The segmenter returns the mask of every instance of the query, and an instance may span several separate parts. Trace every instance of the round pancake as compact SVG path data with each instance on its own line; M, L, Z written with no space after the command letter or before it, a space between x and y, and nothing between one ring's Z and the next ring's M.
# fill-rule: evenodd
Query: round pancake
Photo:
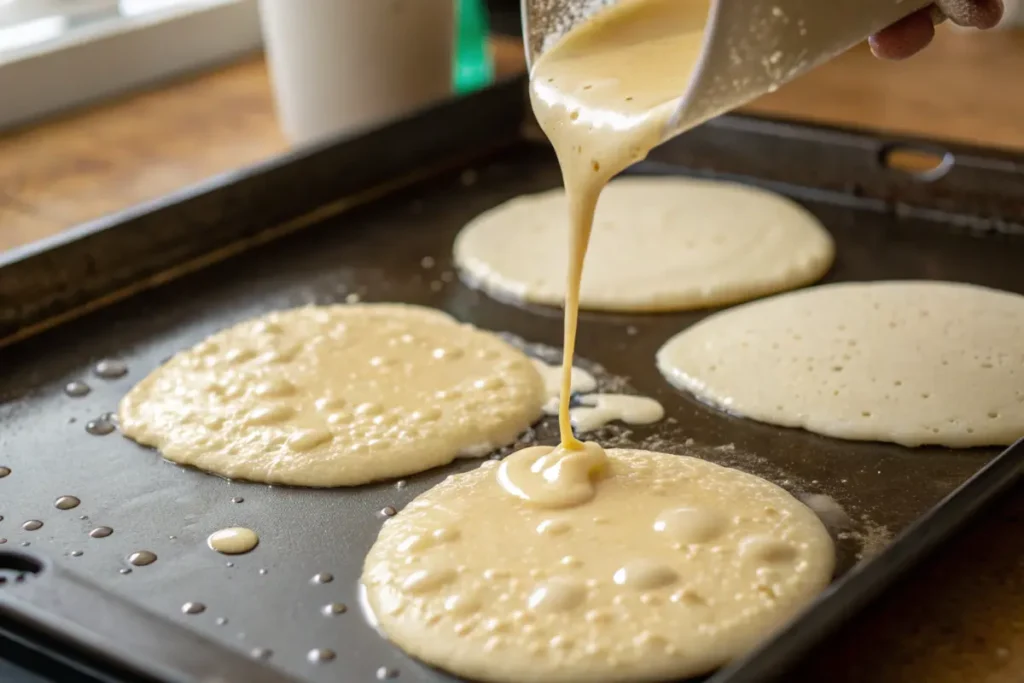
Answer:
M533 464L551 448L531 448L448 479L420 496L385 523L365 562L362 583L379 628L399 647L426 662L472 680L501 682L638 681L675 680L705 673L746 652L805 605L830 581L834 560L833 542L816 515L780 488L757 477L694 458L633 450L607 450L588 443L579 472L592 479L589 493L571 476L570 495L527 499L511 493L506 480L539 475ZM573 468L571 463L558 475L537 480L542 489Z
M834 258L834 244L829 234L811 214L790 200L770 192L738 184L685 178L636 177L613 180L604 190L599 201L582 281L580 303L582 309L629 312L687 310L738 302L812 283L826 273ZM568 259L568 209L563 189L518 197L482 214L465 226L454 243L454 259L465 281L499 298L561 306L564 300Z
M356 485L385 478L409 475L447 463L460 455L480 455L511 442L541 416L546 395L541 378L529 358L494 335L460 323L440 311L399 303L298 308L237 324L180 353L146 377L121 401L119 415L123 433L144 445L157 447L167 459L226 477L270 483L322 487Z
M896 281L890 282L831 284L771 298L715 314L675 336L663 346L656 357L660 370L670 382L727 411L767 423L795 427L842 439L887 441L907 446L931 444L953 447L1008 445L1024 435L1024 296L971 285L940 282Z

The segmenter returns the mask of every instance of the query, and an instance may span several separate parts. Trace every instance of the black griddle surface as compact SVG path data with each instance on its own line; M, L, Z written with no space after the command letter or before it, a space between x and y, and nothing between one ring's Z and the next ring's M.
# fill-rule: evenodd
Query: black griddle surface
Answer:
M271 664L305 681L374 680L379 666L398 668L402 682L454 680L405 657L369 627L358 609L357 583L363 558L384 519L379 510L389 505L399 508L450 473L478 465L467 460L411 478L401 490L392 482L352 489L304 490L231 482L173 465L119 435L90 436L85 423L113 410L129 388L172 354L231 324L275 309L343 301L353 293L366 302L400 301L436 307L483 328L514 334L530 342L561 346L561 312L553 308L507 305L462 285L451 269L451 244L459 229L477 214L517 195L558 186L558 169L548 148L523 142L465 170L446 173L298 233L131 298L0 351L0 462L13 472L0 482L0 535L8 548L35 551L140 605L240 652L260 647L273 649ZM997 450L908 449L892 445L846 442L730 417L695 401L669 386L655 368L654 353L667 339L709 312L656 315L619 315L582 312L577 356L627 380L632 389L661 401L671 419L653 426L611 430L603 436L614 443L682 453L689 438L700 456L768 478L797 494L827 494L853 518L853 528L838 529L841 571L848 570L861 554L875 552L988 462ZM878 202L800 190L798 199L825 224L837 241L837 260L825 281L925 278L970 282L1023 292L1024 237L970 234L942 219L930 220L879 210ZM260 546L250 554L231 558L212 552L204 545L208 533L229 525L249 526L260 534ZM103 358L121 358L130 370L122 379L102 380L91 372L92 364ZM127 555L140 549L155 552L160 560L122 575ZM307 662L308 650L327 647L339 653L335 662L317 665ZM67 397L62 388L73 379L88 382L93 392L82 398ZM83 500L75 510L57 511L53 500L68 493ZM330 602L345 602L348 613L325 618L319 608ZM102 524L116 530L108 538L90 539L87 531ZM204 603L206 612L186 616L180 607L188 601ZM331 584L310 583L318 571L334 574ZM21 530L23 520L43 520L39 531ZM556 435L550 422L539 431L550 444ZM665 164L638 168L664 173ZM429 255L436 265L426 269L421 261Z

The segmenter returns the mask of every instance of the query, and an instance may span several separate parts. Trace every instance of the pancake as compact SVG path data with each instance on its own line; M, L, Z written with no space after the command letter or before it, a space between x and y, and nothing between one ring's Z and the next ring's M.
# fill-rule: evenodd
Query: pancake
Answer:
M812 283L823 275L833 262L834 248L830 235L812 215L790 200L767 191L731 183L684 178L647 177L614 179L602 192L596 214L580 291L581 309L627 312L689 310L740 302ZM533 195L518 197L478 216L464 228L455 241L454 258L464 280L498 298L561 306L566 294L568 207L563 189Z
M321 487L346 486L417 473L449 462L461 455L481 455L511 442L541 416L546 396L543 382L529 358L494 335L460 323L440 311L397 303L299 308L275 313L231 327L180 353L146 377L121 401L119 414L123 434L145 445L156 447L166 459L226 477L269 483Z
M658 367L669 381L711 404L738 415L781 426L796 427L843 439L893 442L904 446L939 445L953 447L1008 445L1024 435L1024 351L1020 350L1024 327L1024 296L977 286L945 282L898 281L831 284L755 302L714 315L675 336L662 347L657 356Z
M453 476L420 496L386 523L366 560L362 582L379 628L403 650L433 665L468 679L494 682L637 681L675 680L705 673L746 652L805 605L830 581L834 560L833 542L816 515L780 488L757 477L694 458L632 450L607 450L588 442L583 451L554 451L549 447L530 448L466 473Z

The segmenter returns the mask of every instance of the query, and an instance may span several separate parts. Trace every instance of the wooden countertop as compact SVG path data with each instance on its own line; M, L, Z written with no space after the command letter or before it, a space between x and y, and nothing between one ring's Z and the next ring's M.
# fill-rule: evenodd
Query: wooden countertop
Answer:
M263 60L256 58L0 137L0 249L16 246L284 151L287 145L277 129ZM839 683L1018 683L1024 680L1024 542L1020 530L1024 521L1024 486L1017 490L909 580L867 611L809 659L802 673L788 680ZM1024 65L1024 33L969 34L943 29L935 45L915 59L897 64L880 63L858 48L747 108L751 111L1013 149L1024 150L1024 91L1018 76ZM521 69L522 57L516 42L497 42L495 47L501 71Z

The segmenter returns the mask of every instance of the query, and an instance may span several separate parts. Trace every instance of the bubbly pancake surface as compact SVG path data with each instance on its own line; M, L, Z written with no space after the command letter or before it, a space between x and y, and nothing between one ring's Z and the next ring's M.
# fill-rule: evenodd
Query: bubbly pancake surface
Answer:
M543 382L529 358L494 335L460 323L440 311L400 303L299 308L275 313L231 327L180 353L142 380L121 402L119 415L124 434L145 445L155 446L168 459L227 477L272 483L321 487L355 485L384 478L407 475L448 463L460 455L478 455L511 442L541 416L546 395Z
M1024 435L1024 296L966 284L916 281L887 282L831 284L775 297L716 314L673 337L658 353L658 367L671 382L712 404L739 415L774 424L796 427L844 439L889 441L908 446L932 444L954 447L1008 445Z
M834 563L832 540L815 514L781 489L757 477L694 458L630 450L607 450L588 443L583 451L570 452L570 462L542 447L518 451L499 464L490 462L473 471L448 478L387 521L366 560L362 582L380 628L405 651L456 674L481 681L639 681L676 679L704 673L746 651L810 600L830 579ZM560 472L542 476L536 464L547 455Z
M689 178L618 178L607 185L599 200L580 290L581 309L624 311L681 310L735 303L814 282L828 270L835 254L833 240L816 218L794 202L771 192L731 183ZM455 262L466 280L497 297L561 306L566 294L568 204L563 189L513 199L477 217L462 230L454 245Z

